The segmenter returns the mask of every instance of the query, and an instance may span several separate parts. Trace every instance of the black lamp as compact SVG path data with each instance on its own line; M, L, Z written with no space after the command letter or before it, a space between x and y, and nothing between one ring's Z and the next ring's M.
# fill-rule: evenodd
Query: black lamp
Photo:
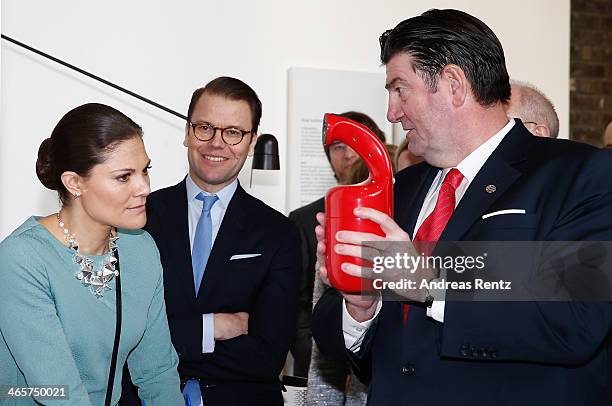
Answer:
M278 140L271 134L261 134L258 138L254 149L254 153L252 163L252 169L271 170L280 170L280 165L278 147Z
M254 150L250 181L250 186L252 186L252 175L254 169L263 170L280 170L280 162L278 148L278 140L271 134L262 134L258 136Z

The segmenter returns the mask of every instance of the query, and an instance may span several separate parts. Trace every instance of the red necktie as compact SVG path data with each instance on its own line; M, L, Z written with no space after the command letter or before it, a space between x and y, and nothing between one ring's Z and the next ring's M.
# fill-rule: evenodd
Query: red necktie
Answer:
M424 253L429 256L432 253L436 243L439 239L447 224L455 208L456 202L455 194L457 189L464 177L458 169L454 168L447 173L440 188L436 204L433 210L420 226L413 241L417 247L424 247Z
M420 226L413 240L413 244L418 251L426 255L430 255L434 250L436 243L439 239L455 209L456 203L456 189L461 183L464 177L458 169L454 168L447 173L440 188L436 204L433 210ZM404 324L406 323L409 306L405 303L403 318Z

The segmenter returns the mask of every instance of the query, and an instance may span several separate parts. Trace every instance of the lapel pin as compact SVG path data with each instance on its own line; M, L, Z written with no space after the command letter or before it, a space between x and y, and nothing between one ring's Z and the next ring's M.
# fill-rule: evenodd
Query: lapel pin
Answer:
M496 190L496 186L492 184L490 184L486 186L485 191L490 194L494 193Z

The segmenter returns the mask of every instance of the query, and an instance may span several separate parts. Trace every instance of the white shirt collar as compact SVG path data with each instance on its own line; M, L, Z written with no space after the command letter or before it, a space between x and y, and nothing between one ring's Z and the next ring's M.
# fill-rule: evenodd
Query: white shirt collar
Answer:
M238 184L238 180L236 178L234 181L227 185L217 192L214 195L217 195L218 201L226 208L228 207L231 200L237 188ZM189 174L188 174L186 178L186 186L188 203L197 200L196 197L199 193L203 193L205 195L212 195L214 194L205 191L199 188L195 183ZM198 204L202 204L199 200Z
M456 167L463 175L465 177L469 184L473 181L477 174L491 155L515 124L515 120L511 117L507 124L495 134L473 151L459 163ZM442 172L442 179L449 172L452 168L445 168Z

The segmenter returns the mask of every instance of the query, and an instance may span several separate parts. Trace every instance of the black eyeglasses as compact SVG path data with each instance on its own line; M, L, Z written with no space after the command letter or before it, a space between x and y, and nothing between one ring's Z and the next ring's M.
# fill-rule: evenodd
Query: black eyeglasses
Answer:
M217 130L220 130L223 142L231 146L239 144L246 134L252 133L252 131L244 131L234 127L230 127L226 128L216 127L211 124L205 122L203 123L193 123L189 121L189 124L193 131L195 137L201 141L210 141L214 136Z

